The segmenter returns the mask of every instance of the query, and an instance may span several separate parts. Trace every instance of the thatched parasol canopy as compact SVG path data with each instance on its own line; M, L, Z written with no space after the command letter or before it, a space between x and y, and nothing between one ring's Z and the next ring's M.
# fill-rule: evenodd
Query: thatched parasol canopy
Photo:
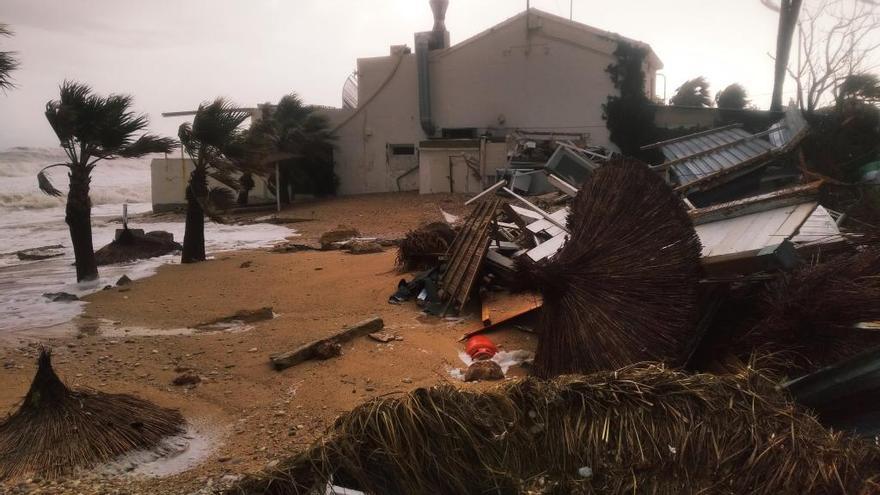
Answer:
M615 369L641 361L679 362L691 343L698 314L698 284L701 273L699 240L682 202L659 175L637 160L617 159L597 170L583 186L575 199L567 222L571 235L559 253L548 261L535 263L525 257L518 258L517 269L523 288L539 290L543 297L538 326L539 339L535 360L535 373L542 377Z
M864 330L855 328L858 323L880 321L880 247L873 245L855 254L839 255L817 264L806 265L791 273L781 275L778 279L764 286L756 295L755 314L743 322L747 328L734 338L732 350L743 358L756 351L784 353L788 356L787 371L795 373L808 372L839 362L880 344L880 334L875 330Z
M396 264L402 271L409 271L433 268L439 263L439 257L444 254L455 239L456 233L454 229L444 222L432 222L421 226L416 229L409 231L399 243Z
M184 432L185 419L178 411L164 408L133 396L121 394L108 394L91 390L68 388L53 371L49 350L42 349L38 361L38 368L30 388L19 409L0 423L0 480L13 479L33 474L52 479L112 459L127 452L155 447L164 437Z
M795 408L788 398L773 387L775 382L747 367L733 376L689 375L653 365L639 365L613 372L561 377L551 381L532 378L513 381L486 392L445 385L412 391L398 398L376 398L341 417L327 435L303 453L285 461L275 470L244 480L229 494L287 495L313 493L332 477L337 484L377 494L502 493L643 493L666 494L695 493L872 493L880 468L880 450L869 442L826 430L812 416Z

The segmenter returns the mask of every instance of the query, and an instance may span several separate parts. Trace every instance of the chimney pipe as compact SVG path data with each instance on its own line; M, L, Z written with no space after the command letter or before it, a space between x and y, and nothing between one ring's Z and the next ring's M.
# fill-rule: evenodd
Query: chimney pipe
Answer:
M433 31L439 33L446 32L445 17L448 6L448 0L430 0L430 4L433 14L434 20Z
M448 0L430 0L429 4L432 10L434 19L434 24L431 33L431 39L430 48L431 50L448 48L449 44L449 34L446 28L445 21L446 12L448 7Z

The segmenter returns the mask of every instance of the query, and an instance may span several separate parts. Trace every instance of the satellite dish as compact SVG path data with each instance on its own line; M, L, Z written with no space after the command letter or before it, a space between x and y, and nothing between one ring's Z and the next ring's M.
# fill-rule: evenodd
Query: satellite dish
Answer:
M358 102L358 80L357 71L354 71L349 75L344 84L342 90L342 108L353 109L357 108Z

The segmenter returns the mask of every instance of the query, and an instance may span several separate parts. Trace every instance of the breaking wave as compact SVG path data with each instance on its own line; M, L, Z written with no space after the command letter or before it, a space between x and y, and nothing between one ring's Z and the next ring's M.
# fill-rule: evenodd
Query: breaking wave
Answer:
M15 147L0 151L0 208L9 209L41 209L57 207L64 205L64 197L56 198L42 193L37 186L36 174L45 166L66 161L66 156L60 148L45 148ZM98 205L106 204L141 203L150 201L150 175L149 164L152 156L136 159L123 159L101 162L92 174L91 197L93 204ZM59 167L51 170L47 173L55 186L66 194L67 178L64 168Z

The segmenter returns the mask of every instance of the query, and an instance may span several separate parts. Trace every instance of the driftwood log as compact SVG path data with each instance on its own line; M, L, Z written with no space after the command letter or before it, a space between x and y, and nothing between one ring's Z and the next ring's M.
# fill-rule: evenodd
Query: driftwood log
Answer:
M340 331L328 337L311 342L291 351L270 356L270 360L274 369L279 371L296 365L302 362L313 359L325 359L334 355L328 355L326 349L335 347L342 343L384 329L384 321L379 317L374 317L344 328Z

